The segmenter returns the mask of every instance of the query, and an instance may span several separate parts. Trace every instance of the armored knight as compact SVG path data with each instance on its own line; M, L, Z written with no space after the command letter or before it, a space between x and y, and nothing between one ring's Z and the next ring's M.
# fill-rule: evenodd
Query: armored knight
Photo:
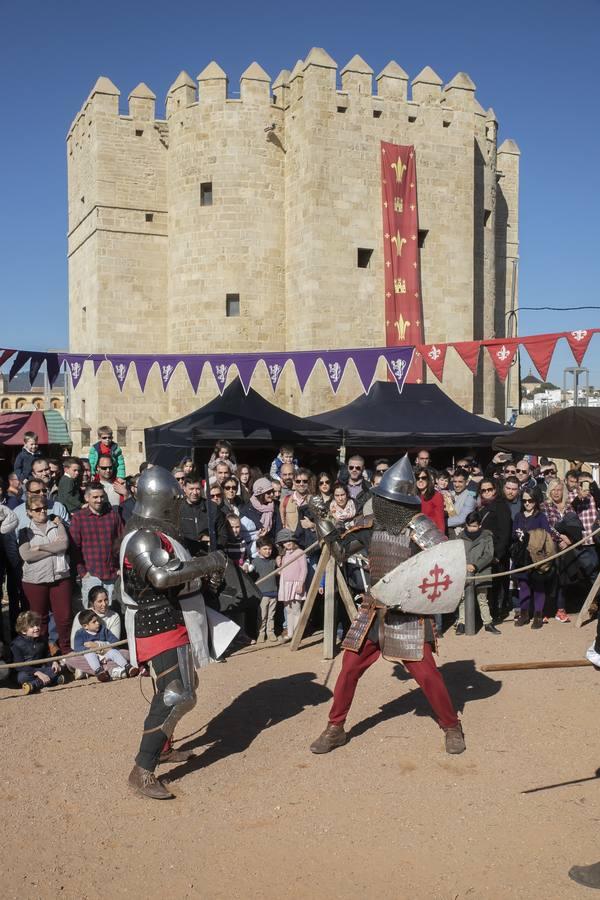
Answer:
M371 595L366 594L360 609L343 642L344 653L341 670L336 683L328 726L310 747L313 753L326 753L346 743L347 737L344 726L360 677L380 657L394 661L401 661L427 697L439 724L445 733L445 744L447 753L461 753L466 749L461 725L441 674L434 661L432 650L435 646L435 628L433 616L410 614L388 605L380 607ZM370 572L373 585L420 550L425 550L447 540L430 519L419 512L420 503L409 458L405 456L386 471L380 483L372 490L373 500L374 526L370 546ZM398 606L402 602L399 585Z
M174 797L154 775L158 763L186 761L192 754L172 749L171 740L176 723L196 705L196 670L210 662L211 650L218 642L209 630L217 622L216 627L226 625L228 643L238 629L220 614L206 608L201 590L201 578L217 578L224 571L227 561L225 555L219 551L192 559L184 544L179 528L179 512L182 499L180 487L174 477L164 468L155 466L144 471L138 480L136 504L121 543L120 556L123 603L125 607L125 621L131 657L134 664L148 664L153 678L155 691L145 722L139 751L128 784L142 795L154 799L166 799Z

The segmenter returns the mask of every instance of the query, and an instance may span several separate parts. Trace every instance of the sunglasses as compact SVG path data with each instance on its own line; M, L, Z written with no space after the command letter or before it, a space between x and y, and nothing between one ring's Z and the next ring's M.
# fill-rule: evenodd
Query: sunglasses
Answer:
M522 498L523 503L528 504L534 504L535 502L533 499L529 498Z
M544 477L549 476L553 476L557 475L557 471L555 470L545 470L541 473Z
M45 506L41 506L43 507L34 507L30 508L30 512L36 512L47 511L47 507Z
M112 471L113 466L99 466L98 469L104 471Z
M48 489L44 488L39 488L41 489L28 489L28 493L33 494L39 494L41 493L46 494Z
M385 469L376 469L374 473L379 474L383 475L387 470L387 468L383 468Z
M422 481L428 481L427 476L424 476L420 475L416 477L416 480L417 482Z
M348 469L351 470L363 471L362 470L362 466L360 465L348 465Z
M481 488L481 492L484 493L490 493L495 491L495 488L491 487L487 488Z
M323 480L319 481L319 485L331 484L329 483L331 483L329 479L325 479L327 480Z
M505 469L504 472L505 475L515 475L516 473L516 469L512 468L508 469Z
M516 473L527 474L529 470L528 470L521 468L517 468L516 471Z
M295 479L295 483L298 484L308 484L308 479Z
M237 489L237 487L235 486L225 486L225 490L227 491L231 491L235 492Z
M212 493L212 491L210 495L211 499L217 499L221 498L222 495L221 492L218 492Z

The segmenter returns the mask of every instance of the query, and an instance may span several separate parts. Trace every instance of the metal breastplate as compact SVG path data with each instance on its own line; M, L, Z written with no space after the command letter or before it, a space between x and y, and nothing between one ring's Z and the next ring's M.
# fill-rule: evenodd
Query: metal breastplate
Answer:
M383 531L375 531L372 536L369 555L371 579L371 583L374 584L411 556L411 548L410 544L411 534L407 528L400 535L393 535Z
M127 592L138 605L135 620L135 636L141 638L149 637L170 631L180 625L184 625L183 614L177 600L180 588L172 588L168 591L160 591L151 585L132 569L125 569L125 588Z

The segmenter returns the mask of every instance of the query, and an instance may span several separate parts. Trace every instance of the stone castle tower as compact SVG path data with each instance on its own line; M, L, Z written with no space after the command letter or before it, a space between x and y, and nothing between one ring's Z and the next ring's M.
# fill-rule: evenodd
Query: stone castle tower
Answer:
M246 352L384 346L384 290L379 141L416 145L424 329L426 342L504 337L508 310L517 297L513 284L518 254L518 146L510 139L497 148L497 122L493 109L483 110L470 77L460 72L446 86L429 66L413 79L410 100L407 74L393 61L377 76L373 94L373 70L357 55L341 70L341 90L337 89L337 64L323 49L315 48L290 71L283 70L275 81L255 62L241 76L239 97L229 97L227 74L213 61L198 75L197 84L183 71L167 92L166 119L156 118L154 93L143 83L131 90L127 115L119 112L119 91L108 78L100 77L68 133L70 342L72 352L97 353ZM196 396L181 365L164 394L155 366L142 393L132 369L121 393L107 363L96 374L86 373L68 402L76 450L83 453L98 424L111 423L133 464L142 455L143 427L187 413L217 393L206 372ZM506 399L486 357L476 378L452 351L447 356L443 389L468 409L502 417ZM359 392L359 382L348 369L335 400L324 374L314 373L302 398L293 373L281 378L274 401L304 415L345 403ZM271 387L265 371L252 385L272 399Z

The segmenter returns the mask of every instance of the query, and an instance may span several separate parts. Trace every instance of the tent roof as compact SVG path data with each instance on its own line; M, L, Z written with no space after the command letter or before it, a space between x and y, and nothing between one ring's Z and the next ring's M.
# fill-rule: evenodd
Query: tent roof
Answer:
M367 395L363 395L344 407L313 417L313 421L343 430L346 443L357 449L393 447L401 446L405 448L424 446L430 448L459 446L480 447L489 446L497 435L511 433L512 429L468 412L453 401L435 385L405 384L401 395L395 384L384 382L375 382Z
M42 411L37 410L33 411L13 412L5 412L0 415L0 445L17 446L23 444L23 437L26 431L35 432L38 436L39 444L43 446L49 443L45 419Z
M600 408L571 407L562 410L523 428L515 430L512 434L496 438L493 443L494 449L530 453L568 460L576 459L589 462L600 462Z
M314 447L331 448L339 446L340 438L339 431L308 419L298 417L269 402L250 387L247 396L237 378L217 397L201 408L177 420L145 430L147 460L164 465L171 465L195 447L212 447L218 438L244 444L245 447L258 448L284 442L297 442Z

